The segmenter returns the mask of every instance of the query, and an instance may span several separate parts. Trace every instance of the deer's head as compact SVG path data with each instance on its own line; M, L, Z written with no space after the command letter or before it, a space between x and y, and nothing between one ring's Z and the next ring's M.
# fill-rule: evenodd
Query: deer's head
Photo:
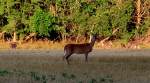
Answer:
M90 42L95 42L97 38L97 35L91 35L90 38Z

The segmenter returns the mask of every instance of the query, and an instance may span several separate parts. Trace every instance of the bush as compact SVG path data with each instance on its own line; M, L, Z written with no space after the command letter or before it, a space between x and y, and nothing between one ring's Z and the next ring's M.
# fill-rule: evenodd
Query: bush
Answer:
M39 37L40 36L46 37L44 36L49 37L50 37L50 33L54 30L57 30L57 27L55 21L56 23L56 18L54 17L49 13L39 8L40 9L37 9L34 13L34 14L30 19L30 25L29 29L30 27L30 32L34 32L38 33Z

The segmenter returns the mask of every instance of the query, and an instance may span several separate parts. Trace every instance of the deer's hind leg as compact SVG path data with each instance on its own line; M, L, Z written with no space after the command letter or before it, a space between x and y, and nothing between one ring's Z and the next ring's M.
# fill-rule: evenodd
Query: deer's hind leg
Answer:
M66 50L64 50L64 54L63 59L64 61L65 59L68 54Z

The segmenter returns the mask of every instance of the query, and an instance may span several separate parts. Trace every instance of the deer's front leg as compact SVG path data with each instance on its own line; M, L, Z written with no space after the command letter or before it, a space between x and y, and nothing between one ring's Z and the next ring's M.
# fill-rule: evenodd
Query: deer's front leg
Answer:
M69 57L73 54L70 54L65 57L68 65L70 64L69 61Z
M85 61L88 62L88 53L85 53Z

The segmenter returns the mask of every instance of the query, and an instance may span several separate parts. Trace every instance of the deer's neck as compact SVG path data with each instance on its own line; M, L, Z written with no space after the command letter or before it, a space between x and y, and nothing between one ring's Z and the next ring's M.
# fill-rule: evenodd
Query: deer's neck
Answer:
M90 42L91 47L93 47L95 43L95 40Z

